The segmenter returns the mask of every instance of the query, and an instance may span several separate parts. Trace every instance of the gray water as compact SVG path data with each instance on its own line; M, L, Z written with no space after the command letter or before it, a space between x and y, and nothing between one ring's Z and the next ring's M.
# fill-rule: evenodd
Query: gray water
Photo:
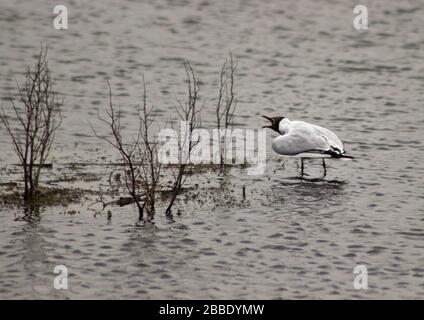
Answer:
M230 49L239 62L236 89L239 99L236 128L257 128L265 124L260 115L281 116L313 122L333 130L344 141L347 151L357 158L351 162L329 161L328 176L322 181L320 162L310 161L305 164L309 179L300 180L297 160L281 160L270 148L273 133L268 133L267 164L265 175L250 176L242 169L233 169L227 177L218 178L215 172L208 172L189 182L198 185L195 199L189 192L179 204L182 214L170 222L158 211L153 224L138 224L135 207L111 208L113 215L110 221L96 206L88 208L93 199L65 207L45 208L40 214L26 217L22 209L0 208L0 298L85 298L177 299L284 298L421 298L424 293L424 144L424 59L424 1L362 1L369 9L369 30L357 31L352 27L354 2L348 1L221 1L68 1L69 30L54 30L53 25L53 5L47 1L2 0L0 4L0 94L3 106L9 107L6 97L16 92L14 78L18 78L26 66L33 63L41 42L49 46L49 65L57 81L55 86L65 96L64 119L52 157L55 168L45 179L74 177L78 179L60 185L98 191L100 186L107 187L107 176L113 168L102 166L70 166L72 162L87 163L117 161L117 155L93 136L88 122L98 125L96 114L107 106L106 78L110 80L117 104L122 106L129 127L141 95L141 75L145 75L149 101L158 108L158 120L167 120L185 89L182 62L189 58L201 82L201 92L206 104L202 122L206 128L214 128L214 107L220 68ZM3 129L0 136L0 182L12 182L19 178L11 144ZM54 266L64 264L69 270L69 290L53 289ZM368 290L355 290L353 269L358 263L368 267ZM246 185L246 200L242 198L241 185Z

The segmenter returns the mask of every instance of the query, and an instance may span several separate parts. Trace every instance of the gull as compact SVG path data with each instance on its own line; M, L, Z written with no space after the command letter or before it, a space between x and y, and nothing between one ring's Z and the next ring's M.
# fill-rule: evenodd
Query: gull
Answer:
M322 158L322 162L324 170L324 178L327 172L325 158L342 158L353 159L353 157L346 155L342 141L330 130L316 125L301 121L292 121L285 117L273 117L261 116L270 121L271 124L262 128L269 128L281 134L272 141L272 147L275 152L280 155L297 157L301 159L301 178L304 174L304 158Z

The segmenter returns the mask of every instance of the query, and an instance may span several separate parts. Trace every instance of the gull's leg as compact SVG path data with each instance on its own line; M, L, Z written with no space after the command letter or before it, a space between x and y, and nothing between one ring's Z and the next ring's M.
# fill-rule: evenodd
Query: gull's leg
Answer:
M322 177L326 177L327 171L325 160L323 157L322 161L323 160L322 164L323 163L324 172L324 176Z
M304 158L301 158L301 177L303 177L304 173Z

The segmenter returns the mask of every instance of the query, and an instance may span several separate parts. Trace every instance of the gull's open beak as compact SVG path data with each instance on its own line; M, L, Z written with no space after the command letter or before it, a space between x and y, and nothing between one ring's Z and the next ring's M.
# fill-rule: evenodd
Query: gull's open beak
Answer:
M272 125L273 120L272 122L272 119L266 116L261 116L264 118L270 121ZM272 126L270 125L268 126L264 126L261 128L272 128Z

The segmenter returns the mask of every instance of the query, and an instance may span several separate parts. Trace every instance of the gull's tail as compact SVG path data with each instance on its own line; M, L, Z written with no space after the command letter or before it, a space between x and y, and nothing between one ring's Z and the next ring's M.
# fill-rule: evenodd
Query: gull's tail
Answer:
M343 154L339 156L340 158L351 159L356 159L352 156L346 155Z
M336 158L353 159L355 158L353 156L349 156L349 155L342 154L333 150L329 150L324 153L331 155L331 157Z

